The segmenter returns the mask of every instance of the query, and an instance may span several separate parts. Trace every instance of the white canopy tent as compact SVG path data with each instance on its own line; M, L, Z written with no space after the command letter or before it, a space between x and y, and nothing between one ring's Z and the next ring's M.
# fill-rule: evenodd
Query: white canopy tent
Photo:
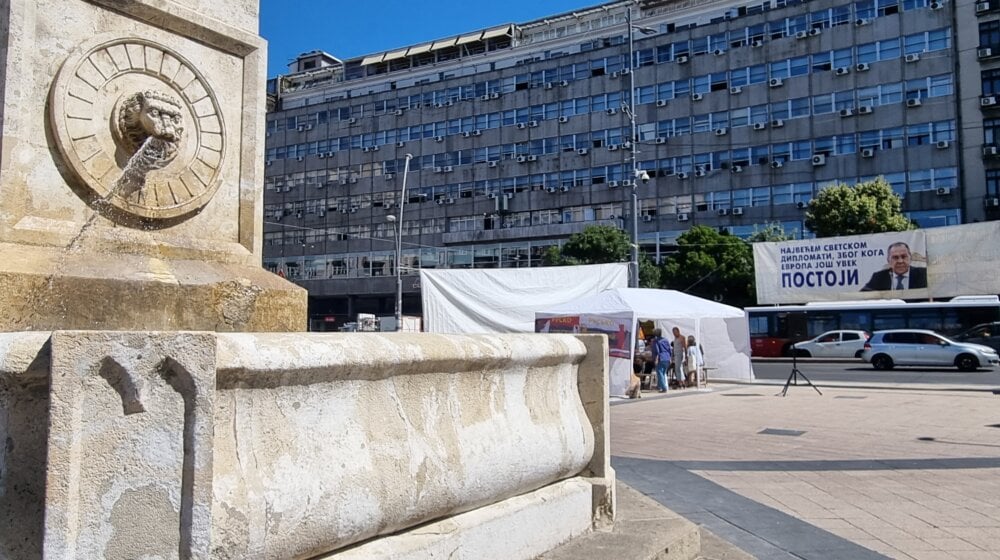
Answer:
M628 263L605 264L556 267L536 267L493 269L421 269L420 276L425 331L440 333L477 333L534 332L535 311L597 294L610 288L628 286Z
M542 320L562 317L599 318L613 318L627 325L627 347L622 348L626 341L617 341L620 351L627 349L627 358L616 358L612 351L610 388L612 395L624 395L629 383L635 340L634 326L639 322L651 320L668 338L672 328L676 326L686 335L693 334L705 356L706 367L712 368L713 377L750 380L754 378L750 358L750 344L748 322L745 312L737 308L671 290L632 288L617 288L607 290L597 295L536 311L536 323L543 332L549 324Z

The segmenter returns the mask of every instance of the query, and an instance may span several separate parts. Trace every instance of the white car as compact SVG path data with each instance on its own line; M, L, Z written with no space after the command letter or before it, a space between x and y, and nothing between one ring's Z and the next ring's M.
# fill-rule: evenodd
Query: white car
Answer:
M897 330L877 331L865 345L862 355L862 359L872 364L875 369L882 370L892 369L895 365L953 366L963 371L973 371L981 367L992 367L1000 363L1000 357L994 349L987 346L954 341L929 330L908 330Z
M869 333L859 330L837 330L824 333L810 340L803 341L793 344L792 351L799 357L821 357L854 358L860 357L865 343L870 337Z

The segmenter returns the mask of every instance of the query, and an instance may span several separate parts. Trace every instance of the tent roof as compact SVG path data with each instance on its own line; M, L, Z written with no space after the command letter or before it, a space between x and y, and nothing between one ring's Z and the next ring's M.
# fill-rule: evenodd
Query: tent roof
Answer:
M712 318L744 317L744 310L672 290L636 288L613 288L596 295L537 311L536 315L551 316L586 314L610 314L633 313L642 319Z

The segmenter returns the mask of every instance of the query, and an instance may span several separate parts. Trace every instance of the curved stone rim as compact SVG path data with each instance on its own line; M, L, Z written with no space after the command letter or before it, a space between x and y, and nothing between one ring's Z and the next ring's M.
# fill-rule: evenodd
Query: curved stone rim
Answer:
M67 55L52 84L49 120L60 153L73 172L96 197L98 202L103 201L113 217L122 215L148 221L171 220L199 212L210 202L222 184L222 172L226 159L226 129L223 115L216 94L203 74L185 57L169 47L153 40L107 32L84 42ZM127 48L128 44L156 50L175 59L179 66L173 77L169 78L144 66L119 67L116 63L114 73L108 76L101 74L103 81L97 86L87 83L96 92L107 83L126 74L136 73L158 80L164 88L176 94L189 112L193 132L188 138L196 138L197 144L182 172L176 176L183 186L187 187L180 175L186 174L196 179L202 187L189 198L173 204L147 204L128 200L120 196L99 180L112 171L95 178L78 154L68 126L67 99L72 84L77 80L88 83L77 75L81 65L97 52L118 46ZM192 101L184 90L197 81L205 96ZM183 88L173 80L183 68L194 78ZM218 150L206 147L203 142L206 133L218 136ZM204 151L216 154L217 163L211 167L200 156ZM207 99L211 106L211 112L200 114L195 105ZM205 119L216 122L218 131L206 132L203 127ZM199 161L201 170L208 169L207 177L200 176L192 168ZM115 162L116 176L122 171Z

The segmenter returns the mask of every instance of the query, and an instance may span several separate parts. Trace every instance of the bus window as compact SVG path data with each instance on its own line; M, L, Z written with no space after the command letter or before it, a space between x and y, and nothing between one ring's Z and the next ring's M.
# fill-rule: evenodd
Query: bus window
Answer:
M906 320L905 315L901 312L877 312L873 314L873 326L874 330L902 329L906 327Z
M768 320L770 316L766 314L749 317L749 328L751 336L769 336Z
M942 322L940 313L936 310L911 310L909 321L909 328L922 329L937 331L942 329Z
M840 329L836 315L828 313L808 313L807 323L809 336L813 337L828 331Z
M871 313L864 311L845 311L840 314L840 328L847 330L861 330L868 331L872 330L872 322Z

